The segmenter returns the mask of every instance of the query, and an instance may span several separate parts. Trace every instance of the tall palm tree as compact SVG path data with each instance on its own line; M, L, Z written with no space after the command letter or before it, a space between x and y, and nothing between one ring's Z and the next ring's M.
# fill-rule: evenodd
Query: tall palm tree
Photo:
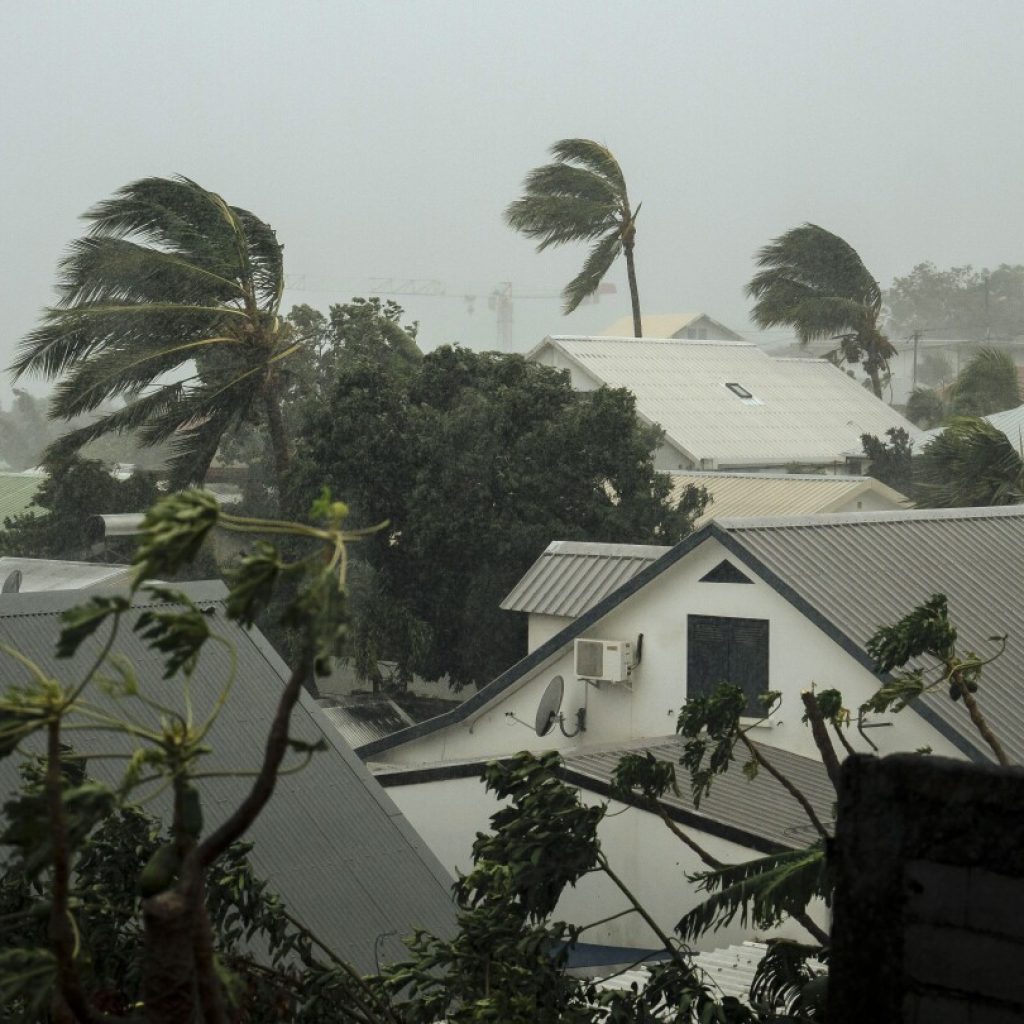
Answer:
M50 457L70 455L91 440L111 432L136 431L143 445L172 442L171 483L177 486L202 481L225 433L245 422L265 421L279 480L288 465L288 450L279 401L282 361L299 347L283 335L279 309L283 287L282 247L268 224L184 177L145 179L130 183L83 215L91 225L87 235L73 242L59 269L58 304L44 312L41 324L25 338L12 368L16 379L29 372L58 381L50 415L65 420L91 412L113 399L123 399L124 405L63 436L48 449Z
M918 507L938 508L1024 504L1024 460L1020 439L1016 445L1002 432L983 419L968 417L956 417L945 430L931 441L914 460L914 494Z
M634 260L636 218L641 206L631 209L624 177L616 159L606 147L588 139L564 139L554 144L550 151L556 161L533 169L525 179L523 195L508 206L504 215L509 226L532 239L540 239L537 251L569 242L582 241L594 243L581 271L563 290L563 313L568 314L575 310L584 299L596 292L603 278L621 252L625 257L631 300L635 337L642 337L640 310Z
M747 294L756 300L752 313L755 323L762 327L788 326L795 329L802 345L820 338L837 339L842 361L862 364L876 397L882 398L882 377L895 350L878 325L882 304L881 290L855 250L843 239L814 224L807 223L784 234L759 251L756 260L759 271L747 286Z

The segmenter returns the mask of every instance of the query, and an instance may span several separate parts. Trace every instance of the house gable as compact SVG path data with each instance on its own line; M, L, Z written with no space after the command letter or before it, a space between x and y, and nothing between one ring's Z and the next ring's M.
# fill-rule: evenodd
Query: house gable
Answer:
M359 749L360 756L393 764L410 764L497 755L521 749L575 750L665 735L687 695L687 616L691 614L767 621L770 634L769 686L784 693L783 708L754 732L760 741L808 756L816 756L810 733L801 722L800 692L813 686L840 688L852 708L858 706L879 686L866 654L729 536L714 523L675 548L578 619L452 713ZM642 658L628 685L578 681L574 670L572 641L578 637L629 642L642 649ZM530 726L543 690L556 673L567 680L562 710L570 724L581 706L586 709L587 732L571 739L554 730L541 741ZM897 729L878 729L878 745L885 751L927 746L954 756L958 748L938 731L941 723L928 724L917 715L903 715ZM751 573L752 583L703 584L699 580L725 559ZM854 735L855 747L868 750L868 743Z

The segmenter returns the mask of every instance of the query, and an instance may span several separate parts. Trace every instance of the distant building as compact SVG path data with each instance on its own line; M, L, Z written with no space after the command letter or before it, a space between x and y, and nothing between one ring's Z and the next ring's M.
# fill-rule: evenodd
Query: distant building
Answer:
M914 438L920 433L916 427L833 364L816 358L776 359L752 343L731 341L685 341L672 339L554 336L546 338L527 355L529 360L569 371L575 389L585 392L606 386L628 389L635 395L638 413L644 422L660 424L666 436L654 459L657 470L791 470L827 473L859 473L865 460L860 454L862 433L883 437L889 428L903 428Z
M641 316L641 326L644 337L707 341L723 340L740 341L744 340L742 336L704 313L681 313L675 314ZM620 318L602 332L602 336L634 338L634 328L632 315Z

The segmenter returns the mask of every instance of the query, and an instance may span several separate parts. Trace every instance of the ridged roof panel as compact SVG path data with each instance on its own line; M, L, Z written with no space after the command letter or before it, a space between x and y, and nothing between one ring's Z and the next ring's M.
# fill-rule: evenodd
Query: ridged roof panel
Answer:
M328 746L302 770L279 778L274 796L245 838L255 844L251 855L256 875L280 895L290 912L361 972L375 971L377 962L394 961L406 952L399 939L422 927L442 936L453 933L454 917L448 874L312 700L304 693L293 715L291 735L308 743L326 739ZM257 770L287 669L259 633L230 623L223 614L224 584L175 584L211 613L211 626L234 645L238 660L235 684L208 737L213 753L203 759L203 771L243 773ZM79 679L107 636L105 627L84 643L75 658L58 661L53 655L62 611L84 599L79 592L0 595L0 639L35 660L47 673L61 679ZM163 664L125 623L118 635L117 650L129 658L154 701L181 708L181 679L163 681ZM233 775L198 781L207 828L217 826L249 790L252 779ZM229 659L221 645L209 644L192 687L196 719L209 713L229 670ZM73 733L75 750L84 754L130 749L132 741L97 730ZM92 686L89 699L115 713L128 711L141 722L155 722L159 713L128 699L118 701ZM18 786L18 758L0 760L0 800ZM117 782L124 761L92 761L89 771L101 781ZM145 809L160 816L169 813L167 799L156 798ZM8 662L6 680L13 683L25 672Z
M663 803L756 836L780 847L797 848L807 845L814 836L813 827L797 802L767 772L761 771L752 779L745 777L738 762L727 772L714 780L710 792L696 809L691 797L689 782L683 769L677 768L680 792L664 798ZM767 760L789 778L806 795L822 822L832 822L835 792L820 761L762 744L756 744ZM617 765L624 753L637 751L636 746L626 749L566 755L565 762L567 769L610 785ZM683 750L681 737L675 736L650 741L638 749L648 750L659 759L678 763Z
M501 609L568 617L578 616L668 551L668 547L649 545L606 544L558 541L551 543L503 601Z
M903 428L915 439L920 433L916 427L833 364L819 359L775 359L752 343L557 336L546 339L529 354L535 358L550 345L602 384L629 389L636 397L638 413L663 427L670 441L696 461L710 460L710 467L800 464L822 465L846 461L846 453L861 450L861 435L867 433L882 437L889 428ZM726 387L727 383L738 384L754 397L746 401Z
M991 635L1008 635L1006 654L984 668L979 704L1014 761L1024 761L1024 531L1024 508L992 508L808 517L797 519L717 521L719 525L860 649L881 625L892 624L937 592L947 595L951 619L958 629L960 652L995 653ZM988 757L988 750L976 733L963 706L943 692L925 698L931 710Z
M698 528L712 519L758 516L797 515L830 512L869 494L896 509L908 506L909 500L892 488L871 477L844 475L769 474L690 471L669 473L672 483L671 499L677 501L686 485L705 487L712 499L705 513L695 524Z

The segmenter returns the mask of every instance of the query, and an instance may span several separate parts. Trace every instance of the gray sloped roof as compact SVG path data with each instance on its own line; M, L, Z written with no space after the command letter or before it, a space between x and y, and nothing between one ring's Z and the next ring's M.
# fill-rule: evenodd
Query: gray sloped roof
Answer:
M934 510L717 521L749 564L752 559L802 599L803 604L838 631L866 660L865 643L880 625L891 624L937 592L947 595L951 618L958 630L960 651L996 652L990 636L1008 634L1007 653L985 668L980 704L1013 760L1024 760L1024 549L1024 507L1011 507ZM953 703L945 693L927 697L922 711L969 752L989 756L960 703Z
M255 844L252 854L255 871L280 895L291 912L342 957L364 972L404 954L399 939L420 927L441 935L451 934L454 922L450 877L312 700L304 693L293 715L292 736L308 741L327 740L328 750L316 754L306 769L279 779L274 796L246 837ZM180 584L192 599L211 612L215 631L235 645L239 669L226 705L208 737L213 753L203 760L203 771L255 771L261 762L267 731L288 669L257 630L245 630L227 621L222 611L226 589L222 583ZM84 599L74 591L0 596L0 639L37 661L46 672L63 679L79 678L106 638L105 629L85 642L73 660L58 661L53 654L61 612ZM115 648L131 660L152 699L181 708L181 681L162 681L162 663L124 623ZM192 687L197 721L211 708L230 664L220 644L208 644ZM213 827L235 807L251 784L250 778L224 777L200 781L206 827ZM117 750L126 745L105 732L83 731L71 734L77 753ZM143 721L155 722L156 714L133 700L116 701L92 687L92 699ZM0 762L0 798L17 786L17 763L12 757ZM124 762L94 761L88 770L99 779L115 780ZM8 661L4 666L5 683L20 680L25 671ZM159 799L146 808L160 814Z
M737 762L725 774L717 777L699 809L694 806L686 773L682 768L677 769L680 793L666 796L661 803L683 815L696 829L707 823L707 831L721 835L723 826L732 832L734 841L766 850L805 847L814 837L813 827L795 799L774 779L763 770L750 780L739 769L746 757L738 751ZM602 793L610 785L617 764L625 753L647 750L662 760L678 762L684 748L679 736L648 740L642 747L633 746L621 749L565 755L565 776L583 787L597 786ZM831 822L835 792L820 761L762 744L755 744L770 763L784 773L806 796L823 822Z
M551 543L501 603L501 609L570 617L578 616L669 550L662 546L555 541Z
M414 724L414 720L394 701L385 697L357 695L346 695L341 697L324 697L316 700L321 712L342 735L346 743L353 747L378 739Z

